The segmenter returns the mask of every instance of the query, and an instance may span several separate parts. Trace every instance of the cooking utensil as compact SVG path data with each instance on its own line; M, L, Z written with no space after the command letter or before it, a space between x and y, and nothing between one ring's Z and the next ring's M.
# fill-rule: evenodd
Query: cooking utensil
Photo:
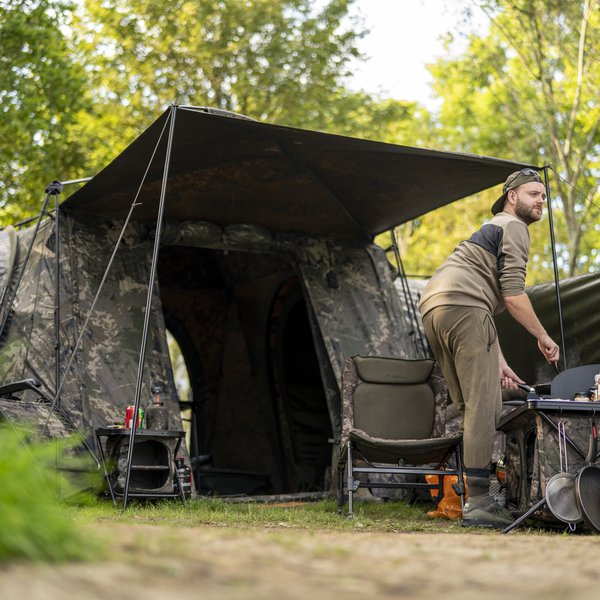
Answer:
M526 392L527 392L527 399L534 399L539 400L540 398L535 389L535 388L532 387L528 385L515 382L518 388Z
M600 532L600 468L595 463L597 452L597 432L595 420L591 418L591 432L589 448L584 467L579 470L576 477L575 490L576 496L583 519L586 525L593 531Z
M576 475L569 472L566 436L564 426L564 422L559 421L558 426L558 438L559 452L560 472L552 477L547 483L545 495L547 506L554 516L561 521L567 523L572 530L576 524L582 521L583 517L577 497L576 492Z

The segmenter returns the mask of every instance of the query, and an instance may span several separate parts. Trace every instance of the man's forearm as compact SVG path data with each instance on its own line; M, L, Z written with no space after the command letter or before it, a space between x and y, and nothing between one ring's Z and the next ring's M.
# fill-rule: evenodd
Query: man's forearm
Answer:
M516 320L533 336L538 340L543 336L548 335L535 313L527 294L524 293L516 296L508 296L504 297L505 304L509 313Z

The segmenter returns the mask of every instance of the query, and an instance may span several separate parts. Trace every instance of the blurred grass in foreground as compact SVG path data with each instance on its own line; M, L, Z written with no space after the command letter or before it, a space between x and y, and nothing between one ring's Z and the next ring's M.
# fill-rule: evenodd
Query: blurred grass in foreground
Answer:
M12 560L25 560L53 562L67 560L85 560L94 556L100 551L99 543L82 530L81 524L73 521L67 509L66 497L75 491L65 475L58 472L55 467L58 456L65 452L65 442L29 443L26 430L17 430L0 423L0 564ZM85 495L78 494L76 498L79 503L85 499Z

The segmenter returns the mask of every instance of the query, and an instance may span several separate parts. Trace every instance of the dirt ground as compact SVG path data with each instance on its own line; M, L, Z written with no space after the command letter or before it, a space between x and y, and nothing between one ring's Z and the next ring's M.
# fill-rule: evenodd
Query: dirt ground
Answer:
M25 598L30 600L103 599L225 599L388 598L535 599L592 598L597 593L600 549L600 536L586 535L475 532L466 534L394 533L311 531L290 528L248 529L209 526L186 528L111 523L92 525L92 529L110 540L111 559L93 563L53 565L14 564L0 569L0 599Z

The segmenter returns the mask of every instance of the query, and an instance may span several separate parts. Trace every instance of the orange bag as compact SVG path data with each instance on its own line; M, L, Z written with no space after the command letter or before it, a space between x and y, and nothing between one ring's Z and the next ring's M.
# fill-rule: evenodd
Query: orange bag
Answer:
M452 486L457 483L457 476L453 475L444 477L443 482L443 496L434 510L428 512L427 516L431 518L446 518L452 520L457 520L462 518L462 510L460 496L457 495ZM439 480L437 475L424 475L428 484L437 484ZM435 500L438 496L438 489L430 489L431 496ZM465 491L468 493L466 481L465 482Z

